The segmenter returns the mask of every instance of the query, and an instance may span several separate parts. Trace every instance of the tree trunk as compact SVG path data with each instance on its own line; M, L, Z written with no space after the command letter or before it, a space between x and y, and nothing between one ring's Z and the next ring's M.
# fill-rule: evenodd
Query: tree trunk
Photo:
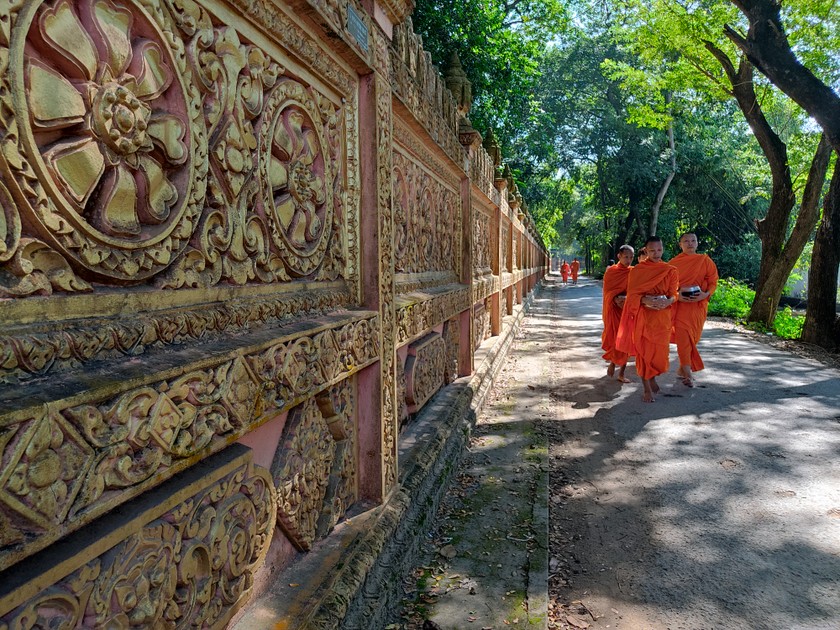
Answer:
M747 319L771 327L783 288L792 267L801 253L793 248L787 250L785 239L792 210L796 200L789 164L786 145L771 127L756 96L753 79L753 65L742 55L737 70L727 54L710 42L706 42L705 46L721 65L731 85L731 92L749 125L764 154L771 172L772 182L770 203L765 217L755 223L762 246L762 250L756 289L756 296ZM816 220L815 215L807 227L807 236L813 230Z
M838 340L835 335L838 276L838 267L840 267L840 169L836 165L830 186L823 205L823 218L816 234L808 283L808 307L801 340L821 346L833 351L838 348Z
M667 134L670 152L670 158L671 168L667 176L656 197L655 202L651 210L651 214L649 226L649 234L654 235L657 233L658 221L659 212L670 185L676 174L676 156L673 123L673 119L670 119L668 125ZM670 105L671 100L671 96L670 92L666 92L665 97L666 107Z
M775 318L780 297L786 282L814 229L819 218L819 202L832 151L824 133L813 158L796 222L790 236L764 278L757 286L755 299L748 317L748 321L759 322L770 328Z

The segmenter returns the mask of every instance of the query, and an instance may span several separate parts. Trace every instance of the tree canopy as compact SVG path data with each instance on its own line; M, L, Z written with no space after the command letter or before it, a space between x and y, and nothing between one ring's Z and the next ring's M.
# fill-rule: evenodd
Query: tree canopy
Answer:
M637 245L653 230L673 248L681 231L696 231L724 274L755 284L758 297L750 318L763 323L771 319L788 276L812 238L831 174L830 149L840 147L840 109L835 87L840 79L840 23L833 0L807 0L783 4L773 0L624 0L610 4L592 0L501 2L494 0L418 0L415 24L436 60L456 49L473 86L475 105L470 117L481 132L493 128L545 241L568 255L584 255L591 270L602 269L623 242Z

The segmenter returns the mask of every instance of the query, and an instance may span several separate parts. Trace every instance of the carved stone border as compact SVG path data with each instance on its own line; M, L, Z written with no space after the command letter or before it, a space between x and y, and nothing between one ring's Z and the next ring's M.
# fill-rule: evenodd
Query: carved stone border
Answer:
M303 314L317 316L330 310L348 306L354 300L348 291L339 289L326 289L258 299L218 302L213 304L145 313L131 318L78 320L74 322L27 327L20 332L0 335L0 383L13 383L54 371L76 368L92 360L145 354L150 347L193 342L227 334L235 330L278 321Z
M148 362L112 371L91 389L89 380L55 382L52 389L37 395L25 390L19 396L27 404L0 415L0 471L0 568L8 567L231 443L273 415L291 408L379 359L379 316L369 312L326 316L303 330L262 330L247 339L249 346L234 338L227 341L229 347L208 347L206 357L187 348L182 356L167 354L166 364L180 366L150 375Z
M471 303L470 296L470 287L458 284L443 288L443 292L431 293L421 292L400 295L397 301L397 343L401 344L417 337L431 328L446 321L455 315L469 308Z
M248 596L256 569L262 564L272 536L276 515L274 487L269 473L253 464L250 449L236 444L161 487L154 497L140 497L120 513L103 518L95 524L96 532L81 532L61 548L42 553L23 566L0 575L0 628L47 627L58 618L64 627L136 627L161 628L190 627L222 628Z

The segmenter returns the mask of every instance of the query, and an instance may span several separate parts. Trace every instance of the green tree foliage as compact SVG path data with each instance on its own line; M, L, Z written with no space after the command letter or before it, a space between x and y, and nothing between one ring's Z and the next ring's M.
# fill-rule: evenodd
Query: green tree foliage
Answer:
M418 0L412 17L415 30L423 37L424 46L438 65L445 63L453 52L457 52L466 73L471 82L474 100L470 118L476 128L482 131L495 129L504 154L508 159L516 154L513 147L540 118L539 104L532 98L539 81L540 62L547 43L565 28L567 18L563 3L557 0ZM527 153L520 151L521 158L525 158Z

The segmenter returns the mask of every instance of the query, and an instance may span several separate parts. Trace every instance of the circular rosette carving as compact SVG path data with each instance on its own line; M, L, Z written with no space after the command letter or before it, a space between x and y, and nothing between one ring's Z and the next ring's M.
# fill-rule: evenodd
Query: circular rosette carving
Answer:
M206 171L206 144L198 107L192 106L183 46L162 10L147 10L126 0L55 0L31 5L17 17L10 74L19 112L21 161L16 176L40 232L69 258L93 273L119 280L141 280L161 271L185 247L201 209ZM37 186L24 182L28 165L34 173Z
M290 274L299 277L305 276L317 269L324 259L330 237L334 208L330 161L319 107L304 86L293 81L284 81L272 93L266 107L265 122L261 130L261 161L260 170L263 182L265 212L271 224L273 239Z

